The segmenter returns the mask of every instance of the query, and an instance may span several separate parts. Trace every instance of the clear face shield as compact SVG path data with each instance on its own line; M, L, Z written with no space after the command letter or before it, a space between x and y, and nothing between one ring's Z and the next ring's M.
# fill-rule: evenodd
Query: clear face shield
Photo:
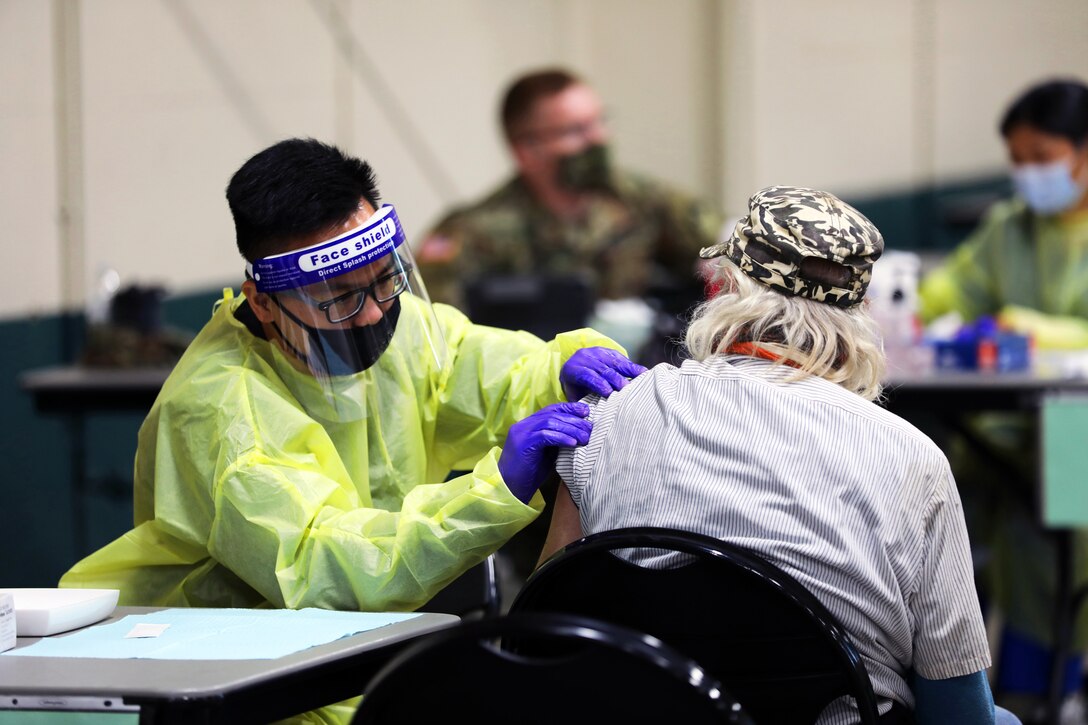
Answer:
M258 290L271 298L274 318L271 324L296 375L285 376L297 396L312 412L333 419L356 419L375 403L374 396L447 365L447 347L396 213L392 205L384 205L358 227L318 244L258 260L246 268Z

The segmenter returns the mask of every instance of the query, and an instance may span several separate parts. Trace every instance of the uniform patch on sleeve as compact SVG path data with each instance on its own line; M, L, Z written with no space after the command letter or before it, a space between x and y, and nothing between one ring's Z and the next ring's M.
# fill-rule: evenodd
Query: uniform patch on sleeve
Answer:
M424 263L448 263L460 255L461 248L460 242L447 236L435 234L427 238L416 255L419 262Z

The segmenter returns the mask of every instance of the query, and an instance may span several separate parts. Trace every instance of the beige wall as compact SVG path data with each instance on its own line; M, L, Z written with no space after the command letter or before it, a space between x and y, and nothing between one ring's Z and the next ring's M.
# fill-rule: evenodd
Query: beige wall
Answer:
M3 260L0 270L5 279L0 296L0 315L59 307L61 279L56 184L57 164L54 129L50 7L48 3L22 2L0 2L0 248Z
M0 295L0 318L80 306L99 268L114 266L125 282L160 283L177 292L237 283L241 268L222 191L230 175L247 157L283 136L307 135L335 142L375 164L386 200L396 203L411 237L418 237L449 203L481 195L510 171L494 120L497 94L512 75L536 65L563 62L581 71L598 86L610 110L620 162L683 186L735 211L752 190L769 183L809 184L848 194L875 193L1002 169L1003 155L993 124L1010 95L1038 76L1059 72L1088 76L1088 4L1080 0L919 0L909 3L832 0L242 0L0 0L0 240L7 280Z
M853 195L872 194L1001 171L1005 153L995 128L1005 105L1025 86L1047 75L1062 74L1088 79L1088 3L1078 0L920 0L898 3L863 0L729 0L723 25L722 98L726 150L721 170L726 208L741 204L748 192L774 182L807 185Z

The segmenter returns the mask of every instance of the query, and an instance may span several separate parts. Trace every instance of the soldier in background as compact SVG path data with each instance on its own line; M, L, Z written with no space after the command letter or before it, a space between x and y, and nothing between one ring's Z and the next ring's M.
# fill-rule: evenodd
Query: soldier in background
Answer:
M703 298L703 285L696 268L700 248L715 244L723 219L716 210L662 184L612 167L609 156L609 134L600 97L584 81L562 69L543 69L520 77L507 89L501 105L501 125L516 167L516 175L482 200L453 210L443 218L418 248L416 259L432 300L452 304L470 313L465 290L472 281L485 276L527 275L588 276L592 294L598 299L640 298L654 301L659 311L653 334L662 342L654 347L662 348L681 327L675 316ZM556 483L554 478L540 487L548 506L543 515L507 544L501 553L499 567L505 599L532 570L546 534ZM647 365L657 361L643 356Z
M717 211L665 185L612 167L609 157L609 135L600 98L585 82L563 69L545 69L520 77L508 88L501 106L501 123L518 174L479 202L457 208L442 219L422 243L416 256L433 299L465 308L464 284L482 275L589 275L597 299L663 296L677 312L700 299L702 289L692 262L702 247L714 244L723 220Z

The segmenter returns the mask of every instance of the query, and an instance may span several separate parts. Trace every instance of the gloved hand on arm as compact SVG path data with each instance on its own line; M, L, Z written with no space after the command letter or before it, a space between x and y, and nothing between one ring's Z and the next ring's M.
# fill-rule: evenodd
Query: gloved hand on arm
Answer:
M559 447L575 447L588 443L593 423L587 419L591 408L582 402L553 404L545 407L511 426L498 463L498 469L509 490L521 501L527 503L534 493L554 469Z
M631 361L618 351L603 347L591 347L579 350L572 355L563 366L559 376L561 384L568 400L575 401L591 393L595 393L606 398L613 392L621 389L626 386L630 378L636 377L648 369Z

